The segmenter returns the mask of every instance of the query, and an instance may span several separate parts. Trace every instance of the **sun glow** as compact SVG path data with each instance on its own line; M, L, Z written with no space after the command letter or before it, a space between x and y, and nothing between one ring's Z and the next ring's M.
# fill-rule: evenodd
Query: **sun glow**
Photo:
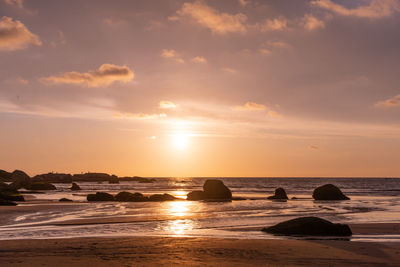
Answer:
M188 145L189 141L189 137L187 134L181 133L177 133L172 135L172 143L174 147L175 148L181 150L186 149Z

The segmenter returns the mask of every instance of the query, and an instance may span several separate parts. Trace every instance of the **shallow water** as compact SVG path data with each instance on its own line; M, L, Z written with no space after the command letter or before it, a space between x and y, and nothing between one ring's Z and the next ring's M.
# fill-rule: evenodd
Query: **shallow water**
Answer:
M279 238L260 232L261 228L289 219L302 216L317 216L336 222L347 223L400 222L400 179L340 178L223 178L224 182L232 191L234 196L243 196L250 200L226 202L175 201L169 202L117 203L86 203L86 195L95 191L115 193L122 191L141 192L145 194L168 193L184 199L189 191L201 189L205 179L201 178L158 178L156 183L144 184L133 182L123 182L119 184L78 183L83 190L78 192L68 190L69 184L56 184L58 191L30 195L30 201L16 208L22 207L20 212L7 213L8 218L0 227L0 239L47 238L55 238L93 236L146 236L150 235L165 236L191 236L241 238ZM340 187L352 200L346 201L315 201L310 197L314 188L327 183L332 183ZM271 195L276 187L284 187L290 198L294 196L298 199L284 202L267 200L266 196ZM364 241L400 241L400 235L376 236L353 236L351 240ZM69 198L79 203L58 203L57 200L63 197ZM41 200L55 204L41 204ZM24 206L29 208L22 210Z

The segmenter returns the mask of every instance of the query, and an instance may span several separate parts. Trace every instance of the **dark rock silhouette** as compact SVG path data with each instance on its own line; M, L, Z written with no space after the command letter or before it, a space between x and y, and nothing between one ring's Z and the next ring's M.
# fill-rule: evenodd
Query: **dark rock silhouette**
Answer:
M177 200L179 199L169 194L154 194L149 197L149 201L172 201Z
M94 194L88 194L87 196L87 200L90 201L113 201L115 200L113 195L103 192L97 192Z
M344 195L340 189L334 185L330 184L328 184L318 187L313 191L313 195L312 195L315 200L347 200L351 199Z
M203 186L203 190L205 195L205 199L230 199L232 198L232 194L229 188L226 186L224 184L221 180L206 180Z
M7 190L9 187L7 184L1 181L0 182L0 191Z
M47 182L34 182L30 184L29 187L25 187L26 189L33 190L55 190L57 189L54 185Z
M0 193L0 200L15 201L25 201L24 197L17 191L3 191L1 192Z
M266 199L279 200L287 200L288 198L288 197L285 190L282 188L279 188L275 189L275 192L273 196L270 196Z
M121 177L120 176L119 181L135 181L141 183L152 183L156 181L156 179L152 178L145 178L137 176L132 176L134 177Z
M59 199L59 202L73 202L73 201L67 198L63 198Z
M0 170L0 181L7 182L11 182L11 179L12 173L8 172L4 170Z
M9 186L9 188L17 190L18 189L22 188L26 188L30 186L31 182L31 178L24 172L19 170L15 170L12 174L11 176L11 180L12 182Z
M17 203L7 200L0 199L0 206L14 206L18 205Z
M39 182L58 183L71 183L72 181L72 176L71 174L57 173L51 173L37 175L32 178L32 182Z
M193 191L188 194L187 196L187 200L203 200L205 199L205 195L204 191L196 190L198 191Z
M133 193L127 192L123 191L125 192L120 192L115 196L115 200L117 201L126 202L139 202L148 201L149 199L142 194L140 193Z
M80 186L78 184L74 183L72 183L71 187L69 189L73 191L76 191L81 190Z
M109 181L107 181L111 184L119 184L119 179L116 175L112 175Z
M282 222L275 225L267 228L263 228L262 231L269 233L278 235L301 236L351 236L352 232L348 225L342 224L335 224L326 220L316 217L302 217Z

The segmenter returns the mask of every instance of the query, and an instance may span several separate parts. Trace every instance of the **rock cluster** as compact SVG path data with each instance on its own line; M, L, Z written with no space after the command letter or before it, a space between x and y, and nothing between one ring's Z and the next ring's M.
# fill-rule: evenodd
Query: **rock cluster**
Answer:
M212 179L214 180L206 180L203 186L203 191L194 191L190 192L187 196L187 200L232 200L232 194L230 189L220 180L216 180Z

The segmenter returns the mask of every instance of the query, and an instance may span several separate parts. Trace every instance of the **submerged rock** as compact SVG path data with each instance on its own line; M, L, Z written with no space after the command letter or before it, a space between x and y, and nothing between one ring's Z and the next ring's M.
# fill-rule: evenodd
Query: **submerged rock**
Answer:
M197 191L193 191L187 194L187 198L185 199L190 200L203 200L205 199L205 195L204 191L196 190Z
M163 194L156 194L152 195L149 197L149 201L172 201L177 200L179 199L169 194L165 194L167 193Z
M275 192L273 196L270 196L266 199L279 200L287 200L288 198L288 197L285 190L282 188L279 188L275 189Z
M335 224L326 220L316 217L302 217L279 223L273 226L267 228L263 228L262 231L273 234L280 235L289 235L308 236L306 235L315 236L351 236L352 232L349 226L344 224Z
M206 180L203 186L203 190L205 195L205 199L230 199L232 198L232 194L230 189L226 186L224 184L221 180Z
M113 201L115 200L113 195L103 192L97 192L94 194L88 194L87 196L87 200L90 201Z
M312 195L315 200L348 200L351 198L349 198L343 194L341 190L339 188L332 184L327 184L322 186L318 187L313 191L313 195Z
M73 201L67 198L63 198L59 199L59 202L73 202Z
M122 191L124 192L120 192L115 196L115 200L117 201L124 202L139 202L148 201L149 199L142 194L140 193L133 193Z
M72 183L71 187L69 189L73 191L81 190L80 186L76 183Z
M31 183L31 178L24 172L19 170L15 170L12 174L11 177L12 183L8 186L12 189L18 190L17 189L29 187Z
M35 183L31 183L29 187L25 187L26 189L33 190L56 190L57 188L52 184L45 182L33 182Z

